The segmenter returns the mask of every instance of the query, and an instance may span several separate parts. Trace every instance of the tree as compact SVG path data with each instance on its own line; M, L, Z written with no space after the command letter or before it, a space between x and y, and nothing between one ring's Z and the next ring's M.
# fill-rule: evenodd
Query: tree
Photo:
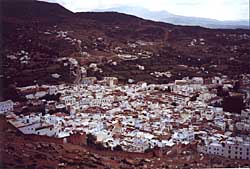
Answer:
M190 101L196 101L197 99L198 96L199 98L199 94L196 94L190 98Z
M220 85L217 89L217 95L221 97L228 96L229 96L229 92L222 89L224 88L221 86Z
M240 88L240 82L238 81L237 80L234 84L233 89L236 93Z
M122 147L120 146L122 145L116 145L118 146L114 147L114 151L123 151Z
M170 94L171 90L171 89L168 85L167 92L169 92Z
M171 105L173 106L177 106L177 103L176 102L172 102Z

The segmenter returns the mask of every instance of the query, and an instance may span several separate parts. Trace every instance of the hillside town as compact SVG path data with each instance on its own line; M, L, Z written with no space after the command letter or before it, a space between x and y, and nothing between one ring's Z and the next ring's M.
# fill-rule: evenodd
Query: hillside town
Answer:
M123 169L132 168L149 169L173 168L178 169L201 168L250 167L250 32L246 29L213 29L198 26L178 25L150 20L129 14L112 11L101 12L75 12L58 3L44 2L49 0L1 0L1 34L0 87L0 168L9 169L17 168L38 169L75 169L84 168L107 169L116 168ZM186 16L185 21L189 22Z
M201 77L185 78L181 80L177 80L173 83L163 84L149 84L142 82L126 84L120 84L116 77L104 77L103 80L98 80L94 77L83 77L80 83L69 85L65 84L57 85L39 85L23 87L18 88L19 94L27 100L26 102L13 102L10 100L0 103L1 114L5 115L8 122L17 129L24 135L32 135L45 136L58 139L63 145L68 143L86 146L94 146L100 149L118 150L128 152L144 153L150 151L156 151L158 155L169 154L181 145L185 147L191 147L197 152L207 155L221 156L226 158L248 160L250 159L249 151L250 147L250 118L250 92L249 88L250 80L249 75L243 75L241 83L241 87L235 91L235 80L230 80L225 76L206 79ZM233 103L239 105L240 101L244 106L234 109L238 112L228 110Z

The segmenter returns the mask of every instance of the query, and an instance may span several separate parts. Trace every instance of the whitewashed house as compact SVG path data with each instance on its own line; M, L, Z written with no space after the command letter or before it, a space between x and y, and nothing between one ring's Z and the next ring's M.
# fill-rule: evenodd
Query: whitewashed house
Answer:
M49 94L51 95L56 94L56 93L58 90L56 86L50 86L49 89Z
M201 77L193 77L192 79L192 83L195 84L204 84L204 79Z
M104 80L108 86L113 87L118 83L118 79L115 77L104 77Z
M13 111L13 107L14 105L13 101L9 100L2 102L0 102L0 114L3 114L8 112Z
M57 135L55 134L59 132L58 131L56 127L55 129L53 125L45 125L35 128L35 134L39 135L43 135L51 137L52 136Z
M40 127L41 125L41 123L39 122L34 122L36 123L32 123L24 124L20 126L15 126L24 134L38 134L36 132L36 128Z
M194 138L194 133L193 131L185 130L180 130L176 132L175 132L172 137L174 141L181 142L187 141L189 142L193 141L195 137Z
M239 140L235 139L236 140L228 140L224 142L213 142L203 145L198 145L197 149L199 153L200 152L206 154L216 155L223 156L227 158L233 159L237 159L250 160L250 142L248 141Z

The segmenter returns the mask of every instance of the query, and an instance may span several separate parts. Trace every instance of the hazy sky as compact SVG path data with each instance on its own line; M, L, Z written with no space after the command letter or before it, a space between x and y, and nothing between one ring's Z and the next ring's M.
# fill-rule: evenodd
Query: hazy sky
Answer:
M43 0L50 2L55 2L59 3L70 10L75 12L84 11L92 11L95 9L104 9L122 6L131 6L136 7L136 6L145 8L152 11L156 11L165 10L174 14L188 16L204 17L209 18L221 20L239 20L248 19L249 13L249 0Z

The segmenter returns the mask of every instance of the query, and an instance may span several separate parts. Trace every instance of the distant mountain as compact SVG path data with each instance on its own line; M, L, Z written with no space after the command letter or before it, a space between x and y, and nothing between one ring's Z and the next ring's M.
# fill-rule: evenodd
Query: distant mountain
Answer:
M221 21L213 19L196 17L190 17L177 15L170 13L166 11L150 11L144 8L137 7L121 6L120 7L105 9L100 10L100 9L93 11L97 12L114 11L128 14L135 15L142 18L147 19L175 24L176 25L200 26L210 28L239 28L248 29L249 24L247 20L231 21Z

